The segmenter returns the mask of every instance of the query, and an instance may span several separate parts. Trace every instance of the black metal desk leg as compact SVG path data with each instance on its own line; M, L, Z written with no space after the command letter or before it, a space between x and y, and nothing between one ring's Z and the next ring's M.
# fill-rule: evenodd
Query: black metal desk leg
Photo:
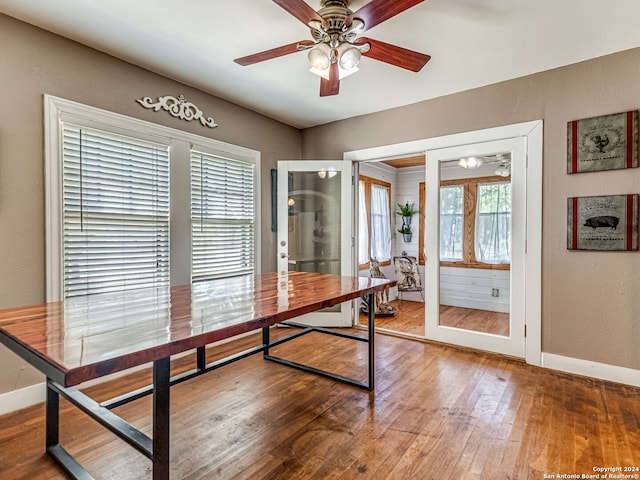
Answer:
M204 346L200 347L197 347L196 354L196 358L197 370L200 371L204 371L206 368L206 350Z
M59 444L59 394L49 386L49 380L47 380L46 399L46 448L48 449Z
M370 391L374 391L375 385L375 351L374 347L375 329L375 293L370 293L368 297L368 303L369 307L368 312L368 381L368 388Z
M169 480L170 454L169 448L170 436L170 357L166 358L154 361L153 368L153 454L152 458L153 464L153 480Z
M263 327L262 330L263 355L264 356L268 356L269 354L270 338L270 332L269 327Z

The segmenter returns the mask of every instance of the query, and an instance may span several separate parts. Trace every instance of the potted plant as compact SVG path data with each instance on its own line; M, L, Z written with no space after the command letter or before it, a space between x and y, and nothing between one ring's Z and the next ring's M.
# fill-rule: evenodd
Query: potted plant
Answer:
M409 242L411 241L412 233L411 228L409 224L403 223L403 224L399 230L398 228L398 232L402 234L405 242Z
M415 208L415 203L410 204L407 202L403 205L398 203L398 209L397 214L402 216L403 225L411 225L411 217L418 212Z

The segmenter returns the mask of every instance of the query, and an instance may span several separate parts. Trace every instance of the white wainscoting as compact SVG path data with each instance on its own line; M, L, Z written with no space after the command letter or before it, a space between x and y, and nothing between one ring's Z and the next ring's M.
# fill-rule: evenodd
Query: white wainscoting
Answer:
M394 265L388 265L380 266L380 270L387 279L396 279L396 275ZM422 295L417 291L415 292L403 292L402 296L402 300L421 302L423 302ZM389 299L394 300L398 298L398 293L396 287L389 288ZM424 266L420 265L418 269L424 288ZM368 269L359 271L359 276L366 277L370 277L370 273Z
M445 305L509 313L510 300L510 272L506 270L499 270L452 267L440 267L440 304ZM497 289L498 297L492 296L493 289Z

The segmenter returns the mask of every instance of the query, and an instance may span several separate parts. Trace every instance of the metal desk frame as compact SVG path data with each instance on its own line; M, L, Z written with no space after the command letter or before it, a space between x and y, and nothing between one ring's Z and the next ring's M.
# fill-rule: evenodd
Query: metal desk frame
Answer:
M171 377L170 371L170 356L153 361L153 384L100 403L95 401L75 387L63 387L59 371L8 335L0 330L0 341L47 376L46 399L46 451L72 478L80 480L94 479L79 462L59 444L59 400L61 396L151 460L153 465L153 480L168 480L170 469L170 387L249 356L262 352L263 358L298 369L320 375L351 385L373 391L375 374L374 353L374 309L369 308L367 337L323 328L304 325L287 320L280 323L300 330L272 341L268 325L262 328L262 344L244 351L207 364L206 359L205 345L196 348L196 369ZM317 332L368 343L368 380L364 382L271 355L271 348L312 332ZM114 408L151 394L153 397L153 438L148 436L111 411ZM369 306L373 304L375 293L368 293Z

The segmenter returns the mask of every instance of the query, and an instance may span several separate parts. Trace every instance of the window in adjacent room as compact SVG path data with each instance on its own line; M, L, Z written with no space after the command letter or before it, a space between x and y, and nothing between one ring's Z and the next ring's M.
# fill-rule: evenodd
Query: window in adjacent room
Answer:
M476 209L475 234L475 256L478 262L494 264L510 264L511 254L511 184L507 182L498 182L494 183L484 183L478 184Z
M440 189L440 265L451 266L509 269L511 254L511 183L502 177L481 177L442 181ZM421 212L425 211L425 195L421 192L419 208ZM422 230L419 239L419 252L425 250ZM423 181L420 185L420 191L424 192L425 185ZM421 255L420 263L425 264Z
M358 261L360 269L368 268L370 258L376 258L382 265L391 263L391 244L390 183L361 175L359 185L359 234Z
M440 261L459 261L463 260L463 241L464 219L464 190L462 185L450 185L452 186L441 187L440 194Z

